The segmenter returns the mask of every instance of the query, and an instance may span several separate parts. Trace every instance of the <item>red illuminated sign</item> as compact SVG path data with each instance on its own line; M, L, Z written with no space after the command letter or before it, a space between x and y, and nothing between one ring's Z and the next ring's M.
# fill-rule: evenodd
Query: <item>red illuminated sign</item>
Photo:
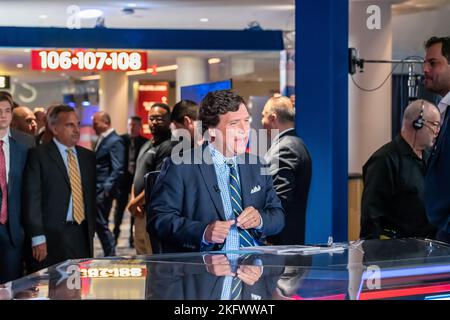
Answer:
M31 65L33 70L42 70L55 71L59 70L86 71L134 71L147 69L147 56L146 52L132 51L118 51L84 50L31 50Z

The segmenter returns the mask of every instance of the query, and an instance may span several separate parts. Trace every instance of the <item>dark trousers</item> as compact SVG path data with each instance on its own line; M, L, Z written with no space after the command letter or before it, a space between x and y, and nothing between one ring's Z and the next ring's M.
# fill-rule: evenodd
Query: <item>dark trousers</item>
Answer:
M22 246L17 247L13 245L10 238L9 231L7 225L0 224L0 284L14 280L22 277L22 255L23 251Z
M90 247L91 240L89 237L87 222L85 219L80 225L73 223L62 223L60 234L60 236L54 235L47 235L47 256L43 261L39 262L32 257L30 263L30 272L34 272L63 262L70 259L76 259L89 258L93 256Z
M127 172L123 177L119 188L117 196L115 197L116 201L116 205L114 215L114 229L113 231L116 241L118 240L120 233L120 227L122 223L124 212L129 200L129 196L130 194L133 181L133 176ZM132 232L134 221L133 217L131 217L130 226L130 243L134 242L133 241L133 234Z
M97 206L96 227L96 231L102 246L105 256L115 256L114 238L113 234L109 228L108 224L109 220L109 214L111 210L113 199L113 195L105 196L103 192L97 195Z
M446 231L439 230L436 236L436 240L443 242L448 243L450 244L450 233L444 232Z

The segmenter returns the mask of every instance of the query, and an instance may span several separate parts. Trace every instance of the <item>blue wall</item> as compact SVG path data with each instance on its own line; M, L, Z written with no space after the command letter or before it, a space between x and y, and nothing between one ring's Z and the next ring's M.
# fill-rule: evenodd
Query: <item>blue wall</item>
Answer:
M313 168L312 180L307 213L306 236L306 243L326 242L330 234L336 241L343 241L348 239L348 188L347 184L348 170L348 77L347 73L348 31L348 0L296 0L296 124L299 135L303 138L311 153Z
M112 29L106 28L90 29L45 28L31 27L0 27L0 46L6 47L67 48L109 48L177 50L283 50L282 31L268 31L246 30L239 31L231 30L193 30L139 29Z

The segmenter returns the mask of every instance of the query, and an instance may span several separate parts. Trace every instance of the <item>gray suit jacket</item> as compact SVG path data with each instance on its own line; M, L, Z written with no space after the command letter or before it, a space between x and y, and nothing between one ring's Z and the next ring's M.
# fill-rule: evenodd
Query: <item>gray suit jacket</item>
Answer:
M269 172L273 177L274 187L286 213L286 221L284 229L278 235L268 238L271 242L278 245L297 244L303 244L305 240L305 222L307 202L311 179L311 174L312 168L310 155L304 143L300 138L296 136L295 129L283 131L273 142L264 159L270 164Z

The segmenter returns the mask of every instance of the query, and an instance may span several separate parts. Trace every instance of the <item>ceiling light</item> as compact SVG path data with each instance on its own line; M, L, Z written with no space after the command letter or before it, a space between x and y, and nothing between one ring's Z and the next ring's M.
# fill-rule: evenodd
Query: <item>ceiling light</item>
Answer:
M200 22L207 23L205 22L209 22L209 19L207 18L200 18L200 20L199 18Z
M18 69L19 68L23 68L23 64L20 63L16 65Z
M49 17L47 15L43 14L41 16L40 14L38 18L41 19L46 19Z
M99 80L100 79L100 75L92 75L88 76L80 77L80 80L85 81L95 80Z
M103 15L103 13L101 10L95 9L87 9L79 12L78 15L79 18L84 19L97 18Z
M175 64L176 65L171 65L156 67L156 72L163 72L168 71L177 70L178 66Z
M127 7L133 8L136 8L137 7L136 3L129 3L128 2Z
M210 58L209 60L208 58L208 63L211 64L216 64L221 62L221 59L219 58Z
M128 76L131 76L143 74L147 73L147 71L145 70L138 70L134 71L130 71L126 72L127 77Z

